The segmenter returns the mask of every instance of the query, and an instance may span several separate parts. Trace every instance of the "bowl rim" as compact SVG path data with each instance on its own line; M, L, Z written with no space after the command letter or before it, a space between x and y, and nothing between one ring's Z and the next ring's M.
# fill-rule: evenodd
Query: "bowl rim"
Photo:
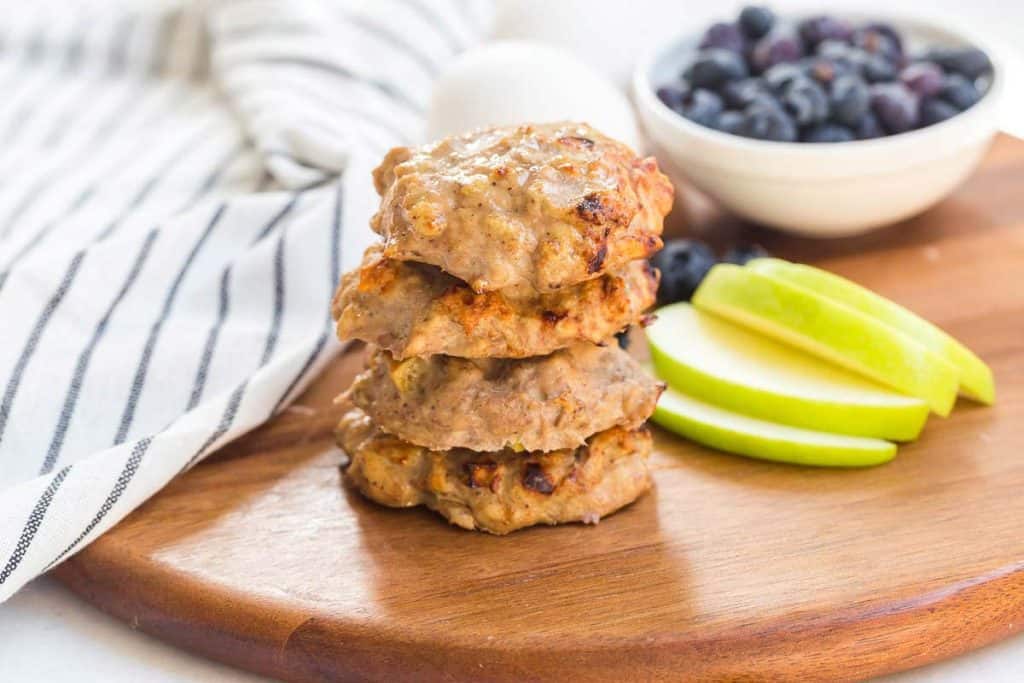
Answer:
M698 31L679 34L648 49L634 67L632 83L637 106L642 115L651 115L670 127L676 135L699 139L709 145L726 146L737 152L784 154L807 159L827 150L830 154L862 155L879 152L892 153L896 147L920 147L922 142L960 126L969 130L975 122L982 120L997 108L1003 92L1005 67L995 47L973 30L954 27L953 22L942 22L942 14L899 11L875 11L865 9L831 11L834 16L861 21L881 21L914 30L943 33L967 44L980 48L987 54L993 65L992 82L983 96L975 105L947 120L928 126L884 137L838 143L788 142L758 140L716 130L693 122L673 111L658 98L650 74L651 69L668 51L686 42L693 42L700 35ZM786 7L785 19L794 19L821 12L805 7Z

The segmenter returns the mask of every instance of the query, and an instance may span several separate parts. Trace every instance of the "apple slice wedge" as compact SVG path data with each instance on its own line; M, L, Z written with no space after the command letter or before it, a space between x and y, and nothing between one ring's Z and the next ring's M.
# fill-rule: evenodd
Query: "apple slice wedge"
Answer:
M804 465L836 467L862 467L886 463L896 455L897 445L883 440L813 431L766 421L739 414L701 401L670 388L661 395L652 418L660 426L698 443L727 452L762 459Z
M935 413L945 417L951 411L959 386L959 373L949 362L905 334L853 308L783 279L750 268L720 263L712 268L692 298L694 306L837 364L905 394L924 400Z
M985 404L993 404L995 397L994 379L990 368L965 346L935 325L897 304L845 278L814 267L772 258L759 258L749 262L746 267L783 279L853 308L893 328L903 332L953 365L959 371L959 393Z
M860 376L684 303L676 303L657 310L655 322L645 329L655 373L674 388L697 399L750 416L793 426L834 433L906 441L918 436L928 416L928 405L919 399L896 393Z

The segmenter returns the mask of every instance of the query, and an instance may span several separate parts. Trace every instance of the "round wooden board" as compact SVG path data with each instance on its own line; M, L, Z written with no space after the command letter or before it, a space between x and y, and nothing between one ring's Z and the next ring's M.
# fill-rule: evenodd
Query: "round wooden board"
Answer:
M875 288L938 322L978 351L996 371L1000 403L989 409L961 401L951 419L932 419L920 441L903 447L892 464L864 471L830 471L771 464L715 453L658 431L653 465L656 489L638 503L597 525L531 529L501 538L454 529L428 511L378 508L343 487L339 466L344 457L329 438L336 414L330 399L344 387L360 364L359 351L344 356L285 414L181 478L55 573L88 601L163 639L239 666L288 680L847 680L907 668L969 650L1024 628L1024 297L1024 143L1003 139L993 149L983 169L949 201L921 218L863 238L821 243L757 232L695 209L694 224L724 240L751 236L781 255L817 262Z

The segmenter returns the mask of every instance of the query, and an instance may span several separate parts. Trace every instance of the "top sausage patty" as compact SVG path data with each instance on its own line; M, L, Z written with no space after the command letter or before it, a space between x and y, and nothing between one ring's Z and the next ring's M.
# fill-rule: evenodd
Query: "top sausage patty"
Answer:
M618 270L629 261L646 257L660 249L663 218L671 208L673 187L652 158L640 159L632 150L582 123L561 123L487 129L451 138L416 149L394 148L374 172L375 185L383 200L371 222L373 229L385 238L384 257L430 263L467 282L477 292L516 288L547 292L597 277L608 270Z

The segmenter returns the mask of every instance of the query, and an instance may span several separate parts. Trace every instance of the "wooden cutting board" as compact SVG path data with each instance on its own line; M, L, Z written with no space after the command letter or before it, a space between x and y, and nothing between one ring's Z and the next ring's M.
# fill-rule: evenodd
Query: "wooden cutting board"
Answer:
M925 216L869 236L817 243L744 228L696 202L688 204L695 232L723 242L754 238L781 256L819 263L888 295L937 322L975 349L994 368L1000 401L989 409L961 401L950 419L932 419L919 442L905 446L892 464L863 471L828 471L764 463L714 452L658 431L653 466L656 489L633 506L593 527L538 528L499 538L457 530L426 510L388 510L368 503L341 485L342 455L329 436L337 416L330 399L347 385L360 363L359 350L340 358L288 412L181 478L55 573L85 599L159 638L238 666L294 681L363 680L846 680L908 668L961 653L1024 628L1024 193L1024 142L1002 138L984 166L956 195Z

